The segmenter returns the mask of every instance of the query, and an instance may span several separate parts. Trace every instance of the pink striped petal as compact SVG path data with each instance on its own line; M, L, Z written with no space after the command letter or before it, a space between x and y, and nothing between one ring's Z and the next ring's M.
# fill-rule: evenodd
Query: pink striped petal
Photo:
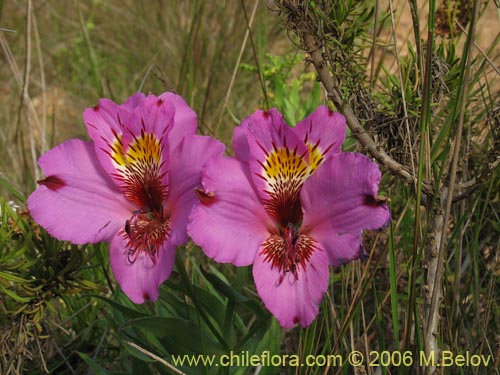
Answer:
M135 303L139 304L148 301L155 301L159 295L159 287L169 276L172 270L176 252L175 247L168 242L166 242L158 249L156 261L152 260L151 256L143 252L138 254L133 263L129 259L129 249L121 231L113 239L110 246L110 260L111 268L115 277L124 293Z
M285 226L287 222L299 222L301 214L299 203L299 191L308 176L308 151L305 145L285 123L280 113L273 109L268 112L258 111L248 118L237 139L235 132L235 140L241 144L241 139L245 134L245 125L247 130L246 137L249 155L248 160L251 173L252 181L262 202L268 212L276 221Z
M310 115L298 123L294 130L295 134L306 144L311 152L310 159L319 158L321 157L325 159L333 154L341 152L341 147L345 139L346 129L346 121L344 116L339 113L331 111L325 106L320 106Z
M125 125L125 130L123 136L123 144L125 152L134 141L145 134L153 134L156 138L167 146L167 138L174 126L175 107L172 103L168 101L150 94L142 100L134 110L133 115Z
M306 149L300 139L296 137L292 129L286 123L278 110L273 108L268 111L258 110L250 116L242 121L241 125L235 128L233 139L233 149L238 160L247 162L256 157L253 153L248 137L252 137L265 151L270 152L275 147L281 148L286 145L292 151L296 146L299 153L304 153Z
M266 307L278 320L284 328L292 328L295 324L299 324L303 327L310 325L317 315L321 301L328 288L329 273L326 254L321 248L317 247L304 267L299 266L297 276L292 272L283 273L275 267L273 268L271 262L265 260L265 256L261 248L257 254L253 268L253 275L257 290Z
M101 165L104 169L113 179L118 186L121 181L116 179L115 175L120 174L117 168L117 164L123 154L123 142L122 140L125 127L133 113L130 109L129 105L125 106L121 106L108 99L100 99L97 105L92 108L87 108L83 113L83 118L87 128L90 137L94 143L96 155Z

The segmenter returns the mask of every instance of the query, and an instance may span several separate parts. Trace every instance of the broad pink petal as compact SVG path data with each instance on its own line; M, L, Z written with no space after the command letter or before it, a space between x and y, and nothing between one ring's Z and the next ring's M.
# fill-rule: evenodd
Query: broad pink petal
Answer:
M356 153L339 153L331 156L305 183L301 192L301 201L304 215L301 232L310 233L312 237L319 240L315 233L329 233L333 236L337 234L348 233L358 234L362 229L378 229L386 225L390 219L390 214L387 204L377 199L378 190L381 174L377 165L364 155Z
M205 166L202 176L202 190L199 201L194 207L191 213L188 228L188 233L207 255L219 262L229 262L239 266L249 265L253 262L257 251L262 242L269 236L268 229L274 225L265 211L250 183L245 165L233 158L222 157L216 156L209 160Z
M318 245L304 268L299 266L297 280L292 272L286 272L283 277L276 267L272 269L270 262L266 262L261 250L257 254L253 269L253 275L257 290L266 307L278 320L284 328L290 328L297 324L306 327L315 319L322 299L328 288L329 273L326 254Z
M165 92L159 96L159 98L173 105L175 109L174 122L173 128L169 130L168 139L169 148L172 150L178 145L185 136L196 134L197 128L197 116L193 109L192 110L182 97L171 92Z
M170 275L172 270L176 252L175 247L168 242L164 243L158 250L156 264L147 253L140 253L132 264L129 260L127 242L119 232L113 239L110 246L110 263L114 275L124 293L135 303L139 304L148 300L155 301L159 295L159 287Z
M346 121L344 116L339 113L331 111L325 106L320 106L310 115L298 123L294 130L298 137L311 147L315 145L318 152L326 158L335 153L340 153L342 145L345 139L346 129Z
M366 254L365 250L362 245L362 239L361 232L357 233L337 233L328 229L327 225L318 229L315 228L314 233L314 237L326 251L328 258L328 264L334 266L338 266L360 258L364 258Z
M201 174L204 166L208 159L214 156L222 157L225 147L222 143L210 137L193 135L185 137L172 153L169 173L170 189L165 210L166 214L170 219L172 224L170 242L175 245L179 245L187 242L188 238L186 233L189 215L193 206L198 200L195 193L195 188L201 187Z
M93 243L110 240L118 230L124 226L134 208L123 197L99 163L92 143L78 140L70 140L45 153L39 160L39 164L47 177L28 199L28 207L34 220L43 227L53 236L61 240L71 241L76 244Z

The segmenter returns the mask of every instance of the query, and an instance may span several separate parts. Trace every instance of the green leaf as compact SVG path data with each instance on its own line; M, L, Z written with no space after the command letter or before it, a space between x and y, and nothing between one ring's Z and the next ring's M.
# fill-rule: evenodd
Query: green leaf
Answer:
M2 186L8 190L18 201L24 202L27 198L20 192L4 177L0 175L0 186Z
M14 282L19 283L29 283L29 280L24 279L14 275L1 271L0 272L0 278Z
M207 272L202 267L201 271L207 280L219 291L224 295L231 300L236 303L242 303L248 301L248 298L244 296L224 281L212 273Z
M77 353L86 363L95 375L110 375L110 373L100 366L92 359L86 354L81 352L77 352Z
M130 308L120 304L108 298L102 296L96 295L91 295L91 297L94 297L102 300L121 312L128 318L135 319L148 316L146 314L136 310Z
M35 297L24 297L20 296L8 289L0 285L0 291L4 293L16 301L22 303L28 303Z
M161 341L167 344L166 351L173 352L182 352L182 347L196 353L203 353L205 348L209 348L211 352L220 353L224 352L224 348L199 328L196 324L191 321L177 318L153 317L146 317L132 320L121 326L123 327L130 326L143 329L155 336L161 339L169 339L166 341ZM170 340L172 345L168 345Z

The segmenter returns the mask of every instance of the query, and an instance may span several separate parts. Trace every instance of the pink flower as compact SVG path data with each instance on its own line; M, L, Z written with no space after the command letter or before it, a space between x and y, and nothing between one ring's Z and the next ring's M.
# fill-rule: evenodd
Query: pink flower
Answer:
M288 127L279 112L273 109L268 112L258 111L244 121L235 129L233 143L236 158L217 155L208 161L202 173L202 188L198 192L200 202L193 207L187 232L207 255L220 262L229 262L239 266L253 265L253 275L257 290L265 305L277 318L282 326L288 328L298 323L304 327L309 325L317 315L320 302L328 287L329 273L328 265L339 265L365 255L361 241L362 229L377 229L389 223L390 215L387 205L376 198L381 174L377 165L361 154L340 152L346 129L345 117L322 106L292 129Z
M158 97L136 93L123 106L102 98L97 106L85 110L83 117L92 141L70 140L49 151L38 160L46 177L28 200L28 207L33 218L53 236L76 244L110 242L110 261L113 272L123 291L136 303L157 299L160 285L171 273L177 247L188 240L186 230L189 213L196 199L194 188L200 184L201 170L206 158L223 153L224 145L210 138L195 135L197 124L196 114L178 95L165 93Z

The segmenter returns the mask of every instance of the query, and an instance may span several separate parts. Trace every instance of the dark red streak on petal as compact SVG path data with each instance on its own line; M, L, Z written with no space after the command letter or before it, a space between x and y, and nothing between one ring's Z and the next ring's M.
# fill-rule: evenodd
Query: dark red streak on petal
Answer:
M216 198L214 192L206 192L203 190L199 188L195 188L194 190L197 197L201 204L206 205L204 206L209 206L216 202Z
M379 207L385 204L386 204L386 202L385 200L376 198L370 195L365 195L364 202L365 205L373 207Z
M38 184L46 186L48 188L53 191L56 191L65 186L65 182L58 177L54 175L50 176L49 176L42 180L37 181Z

